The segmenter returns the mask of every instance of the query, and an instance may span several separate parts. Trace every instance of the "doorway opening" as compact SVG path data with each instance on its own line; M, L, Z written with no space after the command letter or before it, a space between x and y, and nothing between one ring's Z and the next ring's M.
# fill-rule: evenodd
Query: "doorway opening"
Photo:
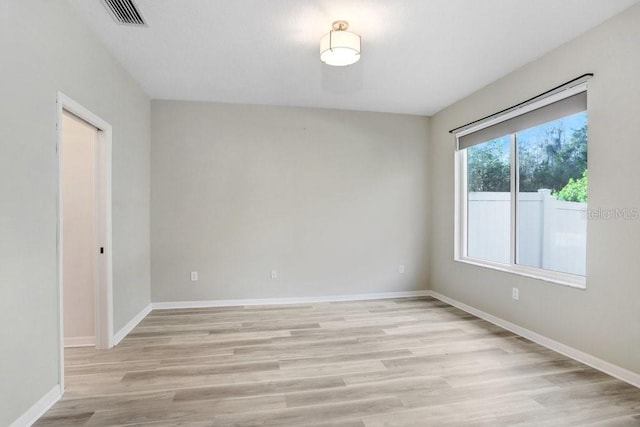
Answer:
M57 101L58 113L58 139L56 148L58 156L58 228L57 232L60 356L60 385L64 391L64 348L74 346L91 346L97 349L109 349L113 346L112 269L111 220L111 125L62 93L58 93Z

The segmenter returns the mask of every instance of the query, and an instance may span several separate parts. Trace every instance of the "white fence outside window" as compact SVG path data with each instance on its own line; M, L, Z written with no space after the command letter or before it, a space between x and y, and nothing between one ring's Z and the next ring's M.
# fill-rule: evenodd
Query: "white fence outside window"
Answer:
M519 193L518 213L519 219L519 228L517 236L518 254L517 263L523 265L585 276L586 266L586 253L587 203L560 201L551 196L550 190L543 189L536 192L527 192ZM511 205L509 192L468 192L468 255L476 258L494 260L503 260L508 263L510 258L510 213Z

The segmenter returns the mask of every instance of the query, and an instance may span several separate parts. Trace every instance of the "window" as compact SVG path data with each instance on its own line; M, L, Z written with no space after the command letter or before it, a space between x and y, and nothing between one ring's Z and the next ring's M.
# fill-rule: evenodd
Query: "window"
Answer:
M583 84L526 106L524 112L512 113L457 133L458 150L457 154L458 218L456 229L456 259L573 286L584 287L586 270L587 148L587 136L586 85Z

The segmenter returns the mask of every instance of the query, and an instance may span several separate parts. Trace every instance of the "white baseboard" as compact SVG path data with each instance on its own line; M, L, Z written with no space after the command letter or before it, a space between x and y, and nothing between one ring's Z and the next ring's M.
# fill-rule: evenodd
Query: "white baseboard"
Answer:
M89 336L85 337L64 337L64 348L73 347L77 347L96 346L96 341L95 336Z
M9 427L28 427L32 425L62 397L62 391L60 385L58 384L42 397L21 416L12 423Z
M121 329L114 335L113 344L116 345L129 333L150 313L152 309L152 304L149 304L143 309L133 318Z
M279 305L347 301L370 300L424 296L430 295L430 291L424 290L419 291L408 291L396 292L374 293L350 295L319 296L311 297L264 298L262 299L239 299L196 301L160 302L152 303L153 309L209 308L216 307L244 306L257 305Z
M434 291L429 291L429 295L448 304L503 328L584 364L640 388L640 374L638 374L566 345L529 330L497 317Z
M53 388L20 417L9 426L12 427L23 427L30 426L34 423L62 397L62 391L59 384ZM132 319L119 331L114 335L114 345L116 345L142 320L151 312L152 308L150 303ZM75 337L65 339L65 347L71 346L90 345L95 345L95 337ZM90 344L87 342L90 338L91 342Z

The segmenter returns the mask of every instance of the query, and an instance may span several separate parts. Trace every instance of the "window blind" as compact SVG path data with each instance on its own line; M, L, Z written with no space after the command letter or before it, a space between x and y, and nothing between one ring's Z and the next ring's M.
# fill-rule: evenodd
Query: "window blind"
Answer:
M458 151L511 134L536 126L587 110L587 94L586 90L551 103L516 116L486 127L481 127L478 131L467 133L457 137Z

